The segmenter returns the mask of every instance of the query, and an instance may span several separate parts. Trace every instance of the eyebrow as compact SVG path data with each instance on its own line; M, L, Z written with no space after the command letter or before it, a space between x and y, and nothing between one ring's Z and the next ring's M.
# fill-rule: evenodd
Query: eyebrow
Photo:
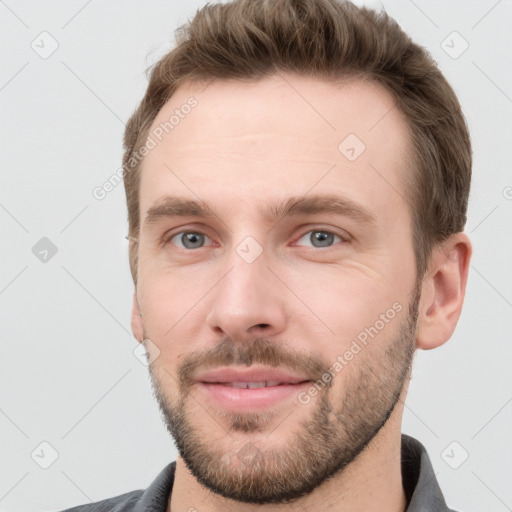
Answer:
M270 224L284 217L319 214L333 214L348 217L361 224L372 226L377 225L377 218L374 212L351 200L337 195L325 195L295 196L279 203L267 204L265 209L261 212L265 222ZM166 196L155 203L152 207L147 210L144 225L154 224L164 218L185 217L213 218L218 216L212 208L204 202L175 196Z

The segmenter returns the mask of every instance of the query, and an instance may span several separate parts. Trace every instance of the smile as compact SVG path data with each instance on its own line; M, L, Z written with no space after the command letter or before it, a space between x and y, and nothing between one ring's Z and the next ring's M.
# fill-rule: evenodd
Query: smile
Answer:
M285 382L271 381L265 381L261 382L225 382L213 383L231 387L242 389L246 388L247 389L252 389L277 386L289 384Z

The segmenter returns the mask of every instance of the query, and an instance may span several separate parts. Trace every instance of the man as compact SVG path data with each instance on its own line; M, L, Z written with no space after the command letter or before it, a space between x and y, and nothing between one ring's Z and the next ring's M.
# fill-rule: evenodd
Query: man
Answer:
M129 218L130 264L135 286L132 317L132 333L146 348L155 395L180 455L145 489L69 510L156 511L393 511L448 510L424 447L416 440L401 433L401 420L415 350L437 348L451 337L461 313L472 247L464 230L471 172L471 148L467 128L457 99L430 56L385 15L334 0L240 0L227 4L205 5L179 34L178 45L155 65L145 97L126 127L124 165Z

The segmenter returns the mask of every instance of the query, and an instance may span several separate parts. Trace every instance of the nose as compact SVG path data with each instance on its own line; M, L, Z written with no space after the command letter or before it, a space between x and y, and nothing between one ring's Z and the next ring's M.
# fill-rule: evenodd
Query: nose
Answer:
M229 261L228 271L212 290L211 308L207 317L207 325L216 335L227 336L234 341L241 341L260 336L274 336L283 332L286 324L285 295L282 285L271 270L267 266L267 261L263 254L252 263L248 263L235 253Z

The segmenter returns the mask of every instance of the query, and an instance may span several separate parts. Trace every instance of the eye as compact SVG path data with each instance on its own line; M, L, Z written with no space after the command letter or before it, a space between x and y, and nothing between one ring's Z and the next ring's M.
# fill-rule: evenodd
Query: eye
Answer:
M170 236L164 241L164 245L170 243L177 247L188 250L200 249L204 247L206 240L213 241L206 235L199 231L181 231ZM314 248L330 247L339 242L348 242L348 237L344 237L328 230L322 229L311 230L300 237L294 245L302 245L300 242L304 239L311 243Z
M165 243L172 243L172 244L185 249L198 249L202 247L206 239L210 239L208 236L198 231L183 231L173 235L169 237ZM176 242L172 241L176 239Z
M296 243L297 244L304 239L312 243L314 248L330 247L334 243L336 238L342 242L346 242L347 240L339 235L330 231L321 229L315 229L304 234Z

